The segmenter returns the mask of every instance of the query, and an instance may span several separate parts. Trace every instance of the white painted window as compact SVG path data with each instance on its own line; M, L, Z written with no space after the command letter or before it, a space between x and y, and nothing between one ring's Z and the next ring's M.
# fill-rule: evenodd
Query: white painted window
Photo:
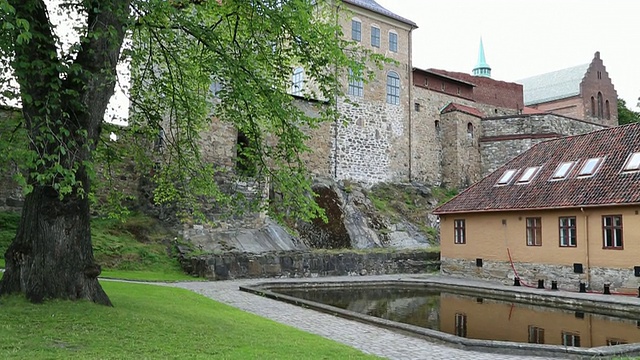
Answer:
M528 183L533 179L540 169L542 167L529 167L524 170L522 174L517 181L518 184L524 184Z
M299 67L294 70L294 72L292 78L292 86L291 91L292 95L298 95L298 96L302 95L303 91L304 81L304 69Z
M497 183L497 185L505 185L509 184L517 172L519 170L515 169L508 169L510 170L506 170L500 178Z
M636 152L631 154L630 154L625 164L623 171L627 172L632 171L636 171L640 170L640 152Z
M591 158L585 161L585 162L580 170L578 174L579 177L586 177L595 175L604 158L600 157L596 158Z
M551 179L554 180L561 180L566 178L575 164L575 162L572 161L568 162L564 162L560 163L554 172Z

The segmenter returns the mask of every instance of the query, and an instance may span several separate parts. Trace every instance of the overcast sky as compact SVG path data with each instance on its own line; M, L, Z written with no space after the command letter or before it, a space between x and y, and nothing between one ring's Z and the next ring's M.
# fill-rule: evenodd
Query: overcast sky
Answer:
M602 60L620 97L637 111L637 100L640 95L640 1L636 0L405 0L376 0L379 4L396 13L417 23L419 27L413 34L413 66L421 68L436 68L470 73L476 63L480 36L482 36L487 63L492 67L492 78L507 81L515 81L523 78L590 62L595 52L600 51Z

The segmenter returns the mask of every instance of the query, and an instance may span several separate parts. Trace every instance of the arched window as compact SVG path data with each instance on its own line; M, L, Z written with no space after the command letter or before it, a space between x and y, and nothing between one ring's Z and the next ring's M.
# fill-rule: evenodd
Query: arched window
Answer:
M400 78L396 72L390 71L387 75L387 103L395 105L399 105L400 93Z
M591 100L591 116L595 117L596 115L597 117L595 103L595 99L592 95Z
M300 67L299 67L294 70L294 72L292 78L292 84L291 93L294 95L298 95L298 96L302 95L304 82L304 69Z
M353 18L352 21L352 40L354 40L360 42L362 38L362 22L357 18Z
M473 138L474 134L474 127L472 123L470 121L467 125L467 134L469 138Z
M598 113L597 117L600 119L604 118L603 117L603 100L602 93L600 92L598 92L597 97L597 101Z
M351 95L362 97L363 95L363 88L364 90L363 84L364 86L362 77L356 77L354 74L352 69L349 69L348 86L348 94Z
M611 116L610 109L610 105L608 100L606 100L605 103L605 115L607 120L610 120Z

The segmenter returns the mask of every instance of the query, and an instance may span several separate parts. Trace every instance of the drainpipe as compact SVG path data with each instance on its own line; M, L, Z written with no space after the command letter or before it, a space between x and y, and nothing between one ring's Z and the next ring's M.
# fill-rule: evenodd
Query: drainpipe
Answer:
M585 242L586 248L585 252L586 262L586 270L585 268L586 282L589 287L590 287L590 268L589 245L589 217L585 212L583 207L579 208L583 214L584 218L585 230L584 228L585 238Z
M333 173L335 182L338 180L338 131L340 122L339 117L338 97L336 95L335 104L335 110L334 142L333 156L334 166ZM339 20L340 4L336 2L335 11L335 22L336 26L339 26ZM339 77L338 68L336 64L334 71L336 79ZM337 41L339 37L338 29L336 30L335 36Z
M413 83L412 70L412 35L413 27L411 27L409 31L408 40L408 76L409 82L408 86L409 106L409 166L408 173L409 182L413 181L412 177L413 157L412 149L413 149L412 143L413 139L412 116L414 107L413 103L412 92Z

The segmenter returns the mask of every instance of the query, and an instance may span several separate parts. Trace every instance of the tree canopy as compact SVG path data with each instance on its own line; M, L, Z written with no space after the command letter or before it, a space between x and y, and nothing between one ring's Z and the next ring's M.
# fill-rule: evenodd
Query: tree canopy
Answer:
M201 161L198 138L213 116L233 125L250 139L243 155L257 165L259 179L267 178L283 199L274 204L275 210L294 209L300 218L317 217L321 212L313 200L310 181L300 155L306 151L307 131L324 121L338 121L335 102L342 93L341 79L346 67L364 78L365 64L376 64L382 60L362 51L342 38L334 3L308 0L50 0L0 0L1 33L0 52L3 68L0 79L6 97L20 99L22 119L15 136L1 136L0 141L12 143L4 149L23 149L7 156L20 166L19 178L27 193L17 237L5 254L6 271L0 284L0 294L19 292L36 302L49 298L87 299L104 304L111 304L97 281L100 270L93 260L89 220L91 185L98 160L130 156L145 164L163 161L155 176L157 201L177 204L187 213L202 196L223 202L230 200L211 179L221 169ZM132 84L130 92L131 112L125 132L130 140L123 146L115 146L101 139L105 110L116 85L116 65L127 58L131 62ZM290 93L293 66L303 67L308 85L301 95L323 101L318 117L308 116L294 105ZM166 132L166 149L160 159L149 157L148 144L160 134ZM71 28L64 29L52 22L51 13L59 12L75 19ZM72 31L78 38L64 47L61 30ZM218 84L215 101L210 90L212 82ZM132 46L123 46L130 38Z
M640 122L640 113L632 110L627 107L625 100L619 98L617 102L618 110L618 122L620 125L638 122Z

